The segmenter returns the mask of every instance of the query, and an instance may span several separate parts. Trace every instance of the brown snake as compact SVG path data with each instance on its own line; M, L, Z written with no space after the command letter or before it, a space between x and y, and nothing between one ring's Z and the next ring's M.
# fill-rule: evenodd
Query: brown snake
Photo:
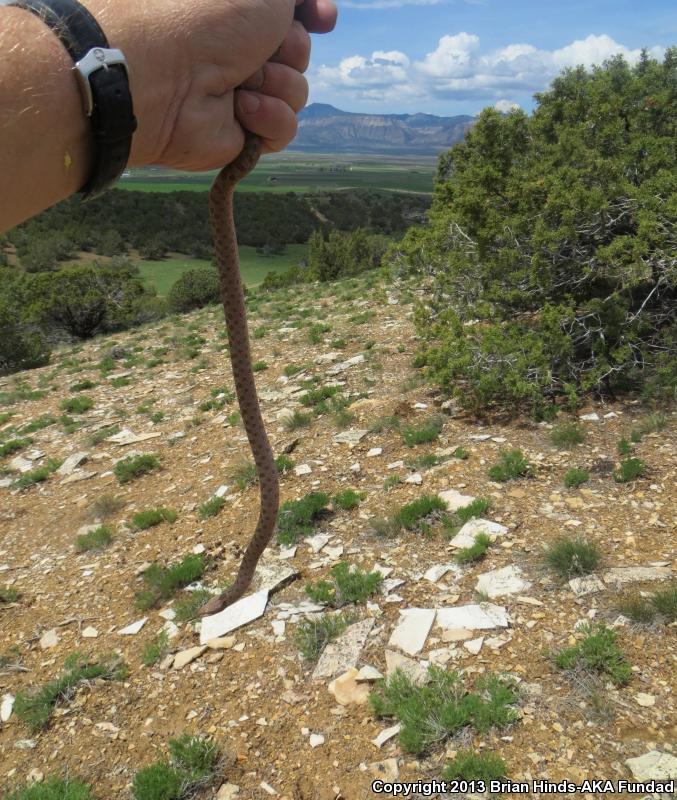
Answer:
M275 527L279 505L279 491L278 474L271 446L268 440L261 414L252 367L245 303L241 278L236 235L233 218L233 195L236 184L255 167L261 152L261 141L252 134L246 134L244 147L239 156L219 173L210 191L210 211L222 302L228 335L231 362L236 393L245 429L254 458L260 487L260 510L258 523L242 559L235 582L231 587L205 604L199 611L200 616L217 613L233 603L242 596L250 584L260 557L271 539Z

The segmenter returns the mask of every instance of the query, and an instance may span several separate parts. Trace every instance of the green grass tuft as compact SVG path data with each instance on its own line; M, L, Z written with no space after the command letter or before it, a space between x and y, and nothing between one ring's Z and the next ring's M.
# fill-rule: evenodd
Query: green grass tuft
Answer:
M77 535L75 545L76 552L81 553L94 550L101 550L110 545L113 539L112 532L108 527L103 525L85 534Z
M144 647L141 658L144 665L150 667L161 661L168 652L169 648L169 640L167 632L162 630L150 641Z
M0 587L0 603L13 603L18 601L21 595L17 590L10 587L6 588Z
M277 539L280 544L289 545L295 543L298 539L312 534L318 518L327 513L329 501L328 495L320 492L313 492L296 501L286 501L280 508L277 524Z
M82 381L74 383L69 387L69 391L74 392L78 392L83 391L94 388L97 385L92 381L88 379Z
M576 488L589 480L589 474L586 470L578 468L570 468L565 474L564 479L564 483L567 488Z
M630 458L625 460L621 461L619 469L614 472L614 480L619 483L624 483L629 482L643 476L645 473L645 466L642 460L638 458Z
M615 685L620 686L626 685L630 681L632 674L631 668L616 643L616 633L601 622L594 626L587 624L581 627L581 632L585 634L585 638L577 645L563 650L556 654L555 663L558 668L569 671L580 669L606 675Z
M448 762L442 772L442 779L448 781L459 780L472 781L483 781L488 788L492 780L501 780L506 777L507 767L502 758L490 753L481 753L477 754L471 751L460 750L452 761Z
M162 507L139 512L133 516L131 521L133 529L138 530L144 530L157 525L165 521L173 524L176 520L178 515L175 510Z
M413 530L420 527L422 521L436 512L445 512L447 507L443 500L437 496L431 496L425 495L418 499L401 507L395 516L395 520L403 527L408 530Z
M491 537L484 533L480 533L476 536L474 544L470 547L459 550L455 557L456 563L463 564L472 563L480 561L484 559L491 543Z
M60 467L63 462L60 460L48 459L47 463L43 466L27 472L20 476L15 482L14 486L20 490L24 490L36 484L46 481L48 477Z
M568 580L574 577L587 575L595 571L601 562L601 554L597 545L582 538L573 538L564 536L557 539L544 550L544 558L547 565L563 580Z
M32 443L32 439L28 438L24 438L22 439L13 439L1 444L0 445L0 457L5 457L21 450L28 446Z
M84 413L93 407L94 403L92 398L85 396L77 397L64 399L60 404L60 409L67 413L80 414Z
M419 444L428 443L436 440L439 436L443 428L444 420L441 415L436 415L420 426L407 426L402 431L402 436L404 441L407 446L412 447Z
M18 789L14 790L3 796L4 800L95 800L89 787L78 779L51 777L42 782L30 784Z
M162 599L168 599L178 590L198 580L203 577L206 567L205 559L202 555L190 554L180 562L170 567L164 567L156 563L151 565L143 574L143 579L147 590L137 593L137 606L143 609L153 608Z
M134 800L185 800L196 795L199 790L208 786L216 779L218 770L219 752L214 741L209 738L194 736L184 733L181 737L169 740L168 746L171 760L157 762L137 772L133 780L132 791Z
M472 519L477 518L481 518L484 513L489 509L491 502L488 498L484 498L480 497L475 499L471 503L456 510L454 514L460 525L463 525Z
M309 597L316 602L322 602L334 608L339 608L348 604L355 604L364 602L379 590L383 580L382 574L378 571L368 573L358 567L352 569L347 562L341 562L330 569L334 582L321 580L315 583L306 585L305 590Z
M358 507L364 495L351 489L347 489L335 495L332 502L334 506L343 510L351 510Z
M214 496L202 504L198 508L198 517L202 520L216 516L226 503L224 497Z
M574 423L568 422L554 427L551 433L551 439L554 445L561 449L568 449L585 441L586 435L584 430Z
M519 697L512 682L490 674L483 675L477 681L474 693L466 691L458 672L449 672L432 664L428 669L428 681L423 685L417 685L398 668L388 679L380 681L376 690L370 694L370 704L377 717L393 717L401 723L400 744L407 753L422 754L468 727L482 734L495 727L502 729L517 719L517 713L513 707Z
M283 425L286 431L291 432L301 428L310 426L312 422L312 416L308 414L305 414L297 409L293 411L292 415L284 418Z
M104 427L93 433L89 436L88 441L91 446L95 446L107 439L107 438L120 432L120 427L116 424Z
M295 638L296 644L303 658L308 661L317 661L325 647L330 641L338 637L350 625L357 619L351 612L343 612L339 614L325 614L321 616L302 620L298 625Z
M148 474L160 468L160 463L157 457L151 454L144 454L133 457L128 457L116 463L114 469L114 473L120 484L129 482L145 474Z
M520 449L516 449L511 451L505 451L501 453L498 463L490 468L489 472L489 476L492 481L503 482L531 475L533 471L531 466Z

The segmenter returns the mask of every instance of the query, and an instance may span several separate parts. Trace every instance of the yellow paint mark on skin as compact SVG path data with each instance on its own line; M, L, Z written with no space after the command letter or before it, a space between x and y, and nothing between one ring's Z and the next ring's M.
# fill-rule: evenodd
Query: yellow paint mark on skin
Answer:
M66 152L64 155L64 166L67 171L71 166L73 162L70 153Z

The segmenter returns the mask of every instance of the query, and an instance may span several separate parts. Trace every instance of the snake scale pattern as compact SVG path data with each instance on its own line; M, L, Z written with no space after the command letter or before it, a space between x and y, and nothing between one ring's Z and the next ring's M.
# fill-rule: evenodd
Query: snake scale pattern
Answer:
M239 156L219 173L210 191L210 212L220 286L220 294L226 322L234 384L243 422L255 462L260 490L260 510L257 526L245 551L234 583L228 589L205 604L199 611L200 616L215 614L232 604L242 596L250 584L259 560L274 532L279 506L279 489L278 474L272 449L268 440L260 409L252 367L245 302L241 278L236 235L233 217L233 196L236 184L254 168L261 153L261 141L252 134L246 134L244 147Z

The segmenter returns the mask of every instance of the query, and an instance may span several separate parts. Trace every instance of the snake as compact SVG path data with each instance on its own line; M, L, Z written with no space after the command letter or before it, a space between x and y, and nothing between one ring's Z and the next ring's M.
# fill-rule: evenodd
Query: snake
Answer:
M233 215L233 194L236 186L256 165L263 149L259 136L246 132L243 149L236 158L219 172L210 190L209 205L216 264L219 278L219 292L224 313L229 345L229 352L236 394L243 423L255 463L260 491L260 504L258 522L244 553L235 580L231 586L201 607L198 612L201 617L220 612L241 598L251 583L256 567L274 532L279 508L279 484L277 468L262 416L253 372L244 294L241 276L236 233Z

